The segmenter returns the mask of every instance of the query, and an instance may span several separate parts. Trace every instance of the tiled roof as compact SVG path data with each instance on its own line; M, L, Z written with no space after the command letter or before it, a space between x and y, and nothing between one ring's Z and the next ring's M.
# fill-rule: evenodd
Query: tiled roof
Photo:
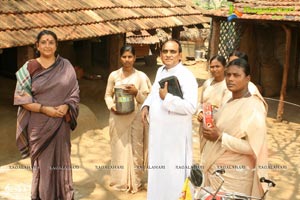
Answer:
M36 35L43 29L49 29L54 31L60 40L72 40L83 39L140 30L144 30L165 27L171 27L185 25L197 24L208 21L207 18L203 17L200 11L186 4L185 0L75 0L25 0L1 0L0 13L0 48L7 48L15 46L22 46L34 44Z
M153 35L153 37L151 34L144 30L141 31L136 33L132 32L130 32L126 33L126 43L131 44L152 44L159 43L160 41L158 36L157 35Z
M204 14L208 16L223 17L227 17L231 15L230 8L238 11L243 14L237 18L241 19L263 20L280 21L295 21L300 22L300 1L298 0L240 0L235 0L231 7L228 4L218 9L209 10Z

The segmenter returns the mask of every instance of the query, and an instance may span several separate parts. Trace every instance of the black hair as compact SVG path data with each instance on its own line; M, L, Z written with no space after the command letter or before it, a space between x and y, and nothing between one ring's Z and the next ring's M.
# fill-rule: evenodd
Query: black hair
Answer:
M161 47L161 51L163 49L164 45L168 42L172 41L178 44L179 48L179 50L178 48L180 54L182 52L182 48L181 44L178 40L174 39L168 39L170 40L166 40L165 43L164 41Z
M58 40L57 36L53 31L47 30L43 30L37 35L36 42L36 43L40 43L39 42L42 36L47 35L51 35L54 39L56 43L56 46L58 46ZM40 55L40 53L37 49L36 51L36 56L39 57ZM57 52L55 52L55 56L57 56Z
M42 36L45 35L51 35L54 39L57 44L58 42L57 35L53 32L49 30L42 30L37 36L37 42L39 42Z
M211 59L210 57L209 63L210 63L214 60L216 60L220 62L225 68L226 64L226 60L224 56L218 55L213 56Z
M121 56L126 52L128 51L131 52L135 57L136 53L135 55L135 50L133 46L126 44L125 45L121 47L120 52L120 56Z
M234 56L235 56L242 59L246 60L248 63L248 57L246 53L236 50L235 50L229 54L229 57Z
M238 68L242 68L246 75L246 76L250 75L250 66L246 60L245 59L237 58L239 59L235 59L228 63L226 67L227 68L234 65L240 67Z

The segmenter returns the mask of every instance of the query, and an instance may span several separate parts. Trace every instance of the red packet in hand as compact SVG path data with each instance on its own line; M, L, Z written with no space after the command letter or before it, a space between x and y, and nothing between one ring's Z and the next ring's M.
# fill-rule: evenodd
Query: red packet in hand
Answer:
M213 127L213 109L211 104L209 103L203 103L203 123L205 126L211 128L209 127Z

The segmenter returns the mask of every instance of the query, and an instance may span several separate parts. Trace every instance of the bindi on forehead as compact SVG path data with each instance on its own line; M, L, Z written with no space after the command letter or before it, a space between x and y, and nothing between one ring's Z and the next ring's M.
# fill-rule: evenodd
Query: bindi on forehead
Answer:
M54 42L56 40L49 38L43 38L39 41L50 42Z

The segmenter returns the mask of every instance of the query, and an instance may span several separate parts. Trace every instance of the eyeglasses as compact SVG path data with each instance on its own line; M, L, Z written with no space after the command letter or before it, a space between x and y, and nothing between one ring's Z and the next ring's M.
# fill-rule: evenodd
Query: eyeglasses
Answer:
M169 51L170 53L171 54L175 54L179 51L173 50L162 50L163 55L164 54L168 54Z

